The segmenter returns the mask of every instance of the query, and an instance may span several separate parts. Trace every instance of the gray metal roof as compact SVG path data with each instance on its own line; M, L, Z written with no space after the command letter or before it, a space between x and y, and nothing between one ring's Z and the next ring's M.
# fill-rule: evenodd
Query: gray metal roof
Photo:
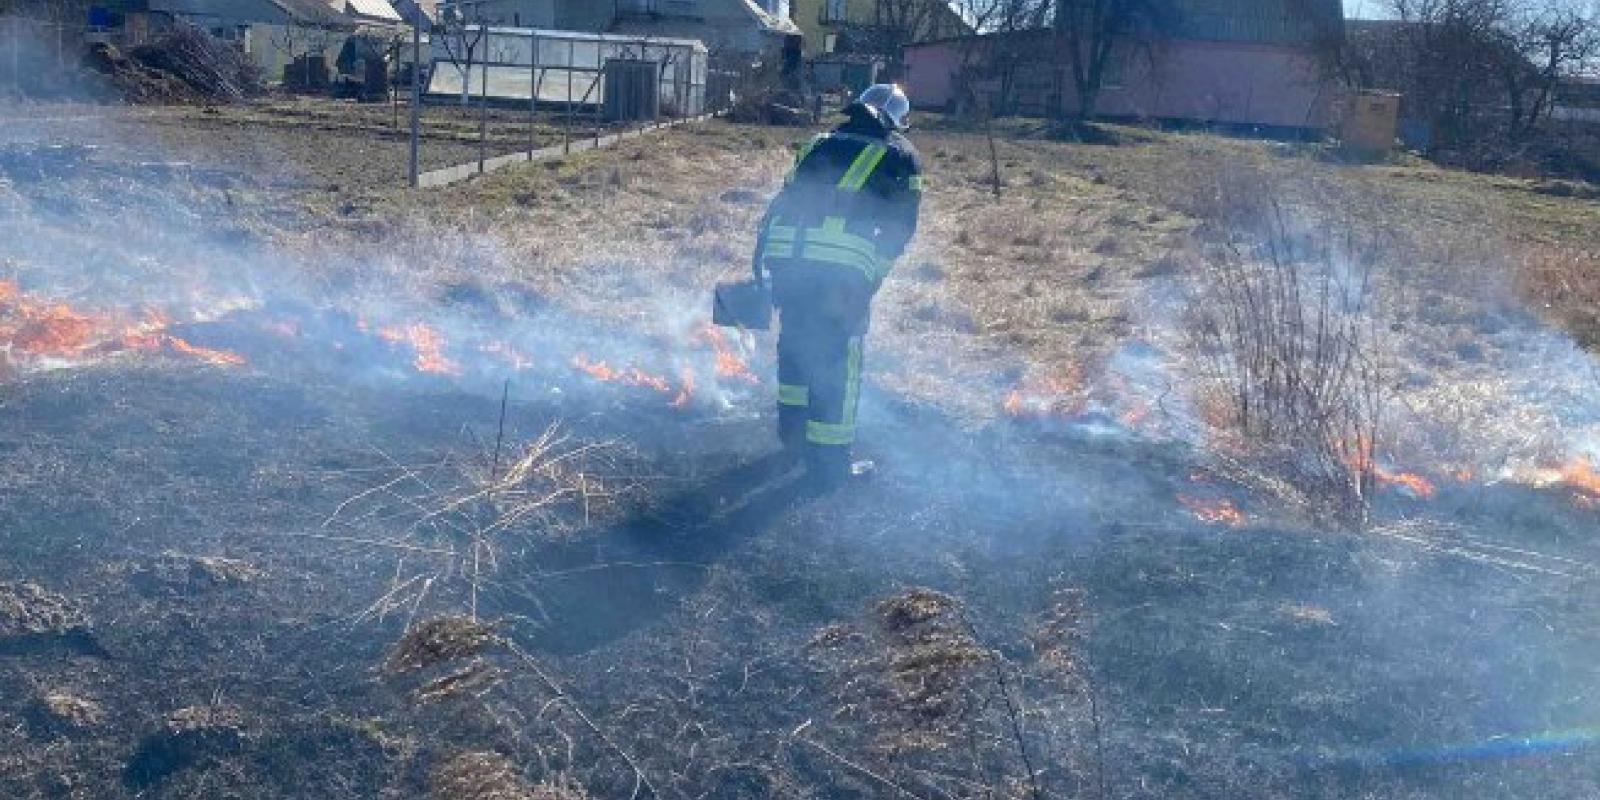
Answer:
M313 22L323 24L333 24L341 21L342 14L331 6L326 0L269 0L272 4L277 6L296 19L305 22Z
M362 17L392 22L401 22L401 17L390 4L387 0L347 0L345 11Z
M524 39L536 34L541 41L560 40L572 40L578 42L594 41L627 44L637 44L643 42L655 45L685 47L705 50L705 45L701 40L685 38L673 38L640 34L635 35L547 29L540 29L499 26L486 26L489 34L510 36L520 39ZM469 25L464 28L470 31L481 26Z
M1343 11L1341 0L1167 0L1158 14L1157 27L1161 34L1175 39L1272 44L1304 44L1342 33Z

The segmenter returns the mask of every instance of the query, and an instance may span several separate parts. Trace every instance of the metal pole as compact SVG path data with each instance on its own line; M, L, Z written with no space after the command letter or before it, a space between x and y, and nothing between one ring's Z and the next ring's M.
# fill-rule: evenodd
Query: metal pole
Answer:
M569 38L569 49L567 67L566 117L563 129L563 143L564 153L570 154L571 144L571 134L574 121L573 116L574 112L573 99L573 76L575 56L575 42Z
M533 125L534 115L539 105L539 31L531 29L528 32L528 160L533 160Z
M603 90L604 70L604 55L601 48L597 42L595 49L596 58L595 67L595 78L585 98L593 100L595 109L594 117L595 123L594 144L595 148L599 149L603 126L603 113L604 105L596 89Z
M420 108L421 98L421 74L420 27L423 17L419 10L413 20L412 33L413 57L410 118L409 168L409 185L414 189L419 187Z
M9 18L11 38L11 76L14 90L20 95L20 72L21 22L19 16L13 16Z
M487 131L488 109L487 94L488 64L490 53L490 42L487 25L483 24L481 28L484 45L483 57L481 61L480 102L480 133L478 167L479 174L483 174L485 170L487 139Z

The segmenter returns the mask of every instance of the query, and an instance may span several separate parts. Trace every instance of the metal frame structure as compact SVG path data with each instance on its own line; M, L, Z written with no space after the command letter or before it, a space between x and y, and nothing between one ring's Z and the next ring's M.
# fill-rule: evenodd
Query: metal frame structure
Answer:
M433 101L466 96L474 100L512 105L533 104L565 111L569 116L598 114L604 105L606 63L611 60L652 61L659 64L662 115L680 118L700 115L706 110L707 48L698 40L661 38L523 28L468 25L447 31L435 31L432 37L431 67L425 94Z

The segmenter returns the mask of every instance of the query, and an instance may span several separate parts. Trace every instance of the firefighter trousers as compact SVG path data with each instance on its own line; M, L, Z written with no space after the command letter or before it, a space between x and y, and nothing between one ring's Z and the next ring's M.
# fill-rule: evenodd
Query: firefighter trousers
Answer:
M815 314L803 306L789 305L782 308L778 352L778 434L785 448L796 452L804 450L809 468L826 478L841 478L849 472L852 446L854 442L863 362L863 326L826 314Z

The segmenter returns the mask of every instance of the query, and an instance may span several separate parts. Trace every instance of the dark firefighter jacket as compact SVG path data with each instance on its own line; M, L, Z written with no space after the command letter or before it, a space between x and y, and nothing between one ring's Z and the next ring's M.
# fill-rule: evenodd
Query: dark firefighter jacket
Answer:
M858 105L851 108L849 121L829 133L815 137L802 149L780 193L770 204L760 230L756 263L758 276L763 267L777 275L787 262L799 261L837 266L863 277L870 292L875 292L912 238L917 228L922 188L922 170L919 156L909 139L883 125L872 110Z

